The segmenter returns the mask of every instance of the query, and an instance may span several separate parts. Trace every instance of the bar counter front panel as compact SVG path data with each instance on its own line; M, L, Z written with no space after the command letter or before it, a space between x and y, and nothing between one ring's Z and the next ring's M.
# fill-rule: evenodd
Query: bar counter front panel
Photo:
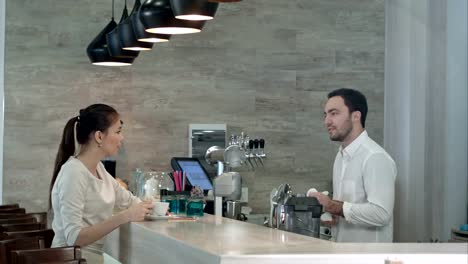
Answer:
M404 264L421 263L429 264L434 263L468 264L468 243L337 243L261 226L216 216L207 214L196 221L182 222L162 220L129 223L120 227L107 236L104 252L123 263L130 264L169 263L211 264L226 263L272 263L276 264L287 263L307 263L348 264L352 263L367 264L384 264L384 259L399 260Z

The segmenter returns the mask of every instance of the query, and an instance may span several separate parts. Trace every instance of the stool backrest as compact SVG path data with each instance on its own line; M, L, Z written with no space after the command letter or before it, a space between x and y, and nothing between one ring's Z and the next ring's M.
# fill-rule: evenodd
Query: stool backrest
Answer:
M3 233L9 235L7 236L13 238L30 237L35 237L37 236L44 237L45 246L46 248L50 248L54 237L54 233L52 229L42 229L42 230L22 231L9 232L5 232Z
M30 217L31 217L35 218L37 223L43 223L47 228L47 212L35 212L31 213L26 213L25 216Z
M24 231L28 231L37 230L46 229L46 226L42 223L22 223L20 224L4 224L0 225L0 232L7 232Z
M42 237L28 237L24 238L19 238L3 240L0 241L0 263L12 263L11 256L11 251L15 250L32 249L39 249L44 248L44 241Z
M44 249L22 250L12 251L12 264L31 264L52 262L60 262L62 263L67 261L80 260L81 258L81 251L79 246L73 246L69 247L49 248Z
M32 217L23 216L19 217L10 219L0 219L0 225L5 224L11 224L28 223L36 223L36 218Z
M25 208L3 208L5 209L0 209L0 214L25 214L26 212Z
M0 205L0 209L15 208L19 208L19 204L15 203L16 204L8 204Z
M87 264L87 263L86 259L81 259L77 260L61 261L47 262L43 262L40 264Z

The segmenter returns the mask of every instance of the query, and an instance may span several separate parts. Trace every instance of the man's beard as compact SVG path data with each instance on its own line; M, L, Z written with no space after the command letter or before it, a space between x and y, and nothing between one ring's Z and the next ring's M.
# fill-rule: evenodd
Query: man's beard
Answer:
M344 126L342 130L338 130L337 128L337 133L334 135L330 135L330 140L335 141L342 142L350 135L353 128L352 124L350 120L347 120L345 124L347 125L345 126Z

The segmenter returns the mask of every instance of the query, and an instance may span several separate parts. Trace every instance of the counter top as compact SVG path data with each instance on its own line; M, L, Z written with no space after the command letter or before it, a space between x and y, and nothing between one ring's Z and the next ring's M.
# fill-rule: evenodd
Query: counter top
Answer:
M459 263L468 264L468 243L337 243L266 227L211 215L206 215L195 222L173 222L165 220L138 222L130 223L122 226L108 235L105 248L105 252L124 263L237 263L242 259L242 263L292 263L310 263L311 259L316 263L354 263L342 261L359 256L359 263L384 263L385 258L396 258L409 261L414 258L416 264L427 259L428 263ZM438 260L444 262L434 262Z

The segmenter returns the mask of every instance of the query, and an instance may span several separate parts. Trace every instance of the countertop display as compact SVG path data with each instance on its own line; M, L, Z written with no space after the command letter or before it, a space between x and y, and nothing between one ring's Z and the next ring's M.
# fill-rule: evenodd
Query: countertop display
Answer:
M384 264L386 259L401 261L405 264L416 263L452 263L468 264L468 243L390 243L386 244L344 243L337 243L234 220L206 214L196 221L175 221L161 220L129 223L120 227L108 235L104 252L124 263L241 263L325 263L329 264L338 263L369 263Z

